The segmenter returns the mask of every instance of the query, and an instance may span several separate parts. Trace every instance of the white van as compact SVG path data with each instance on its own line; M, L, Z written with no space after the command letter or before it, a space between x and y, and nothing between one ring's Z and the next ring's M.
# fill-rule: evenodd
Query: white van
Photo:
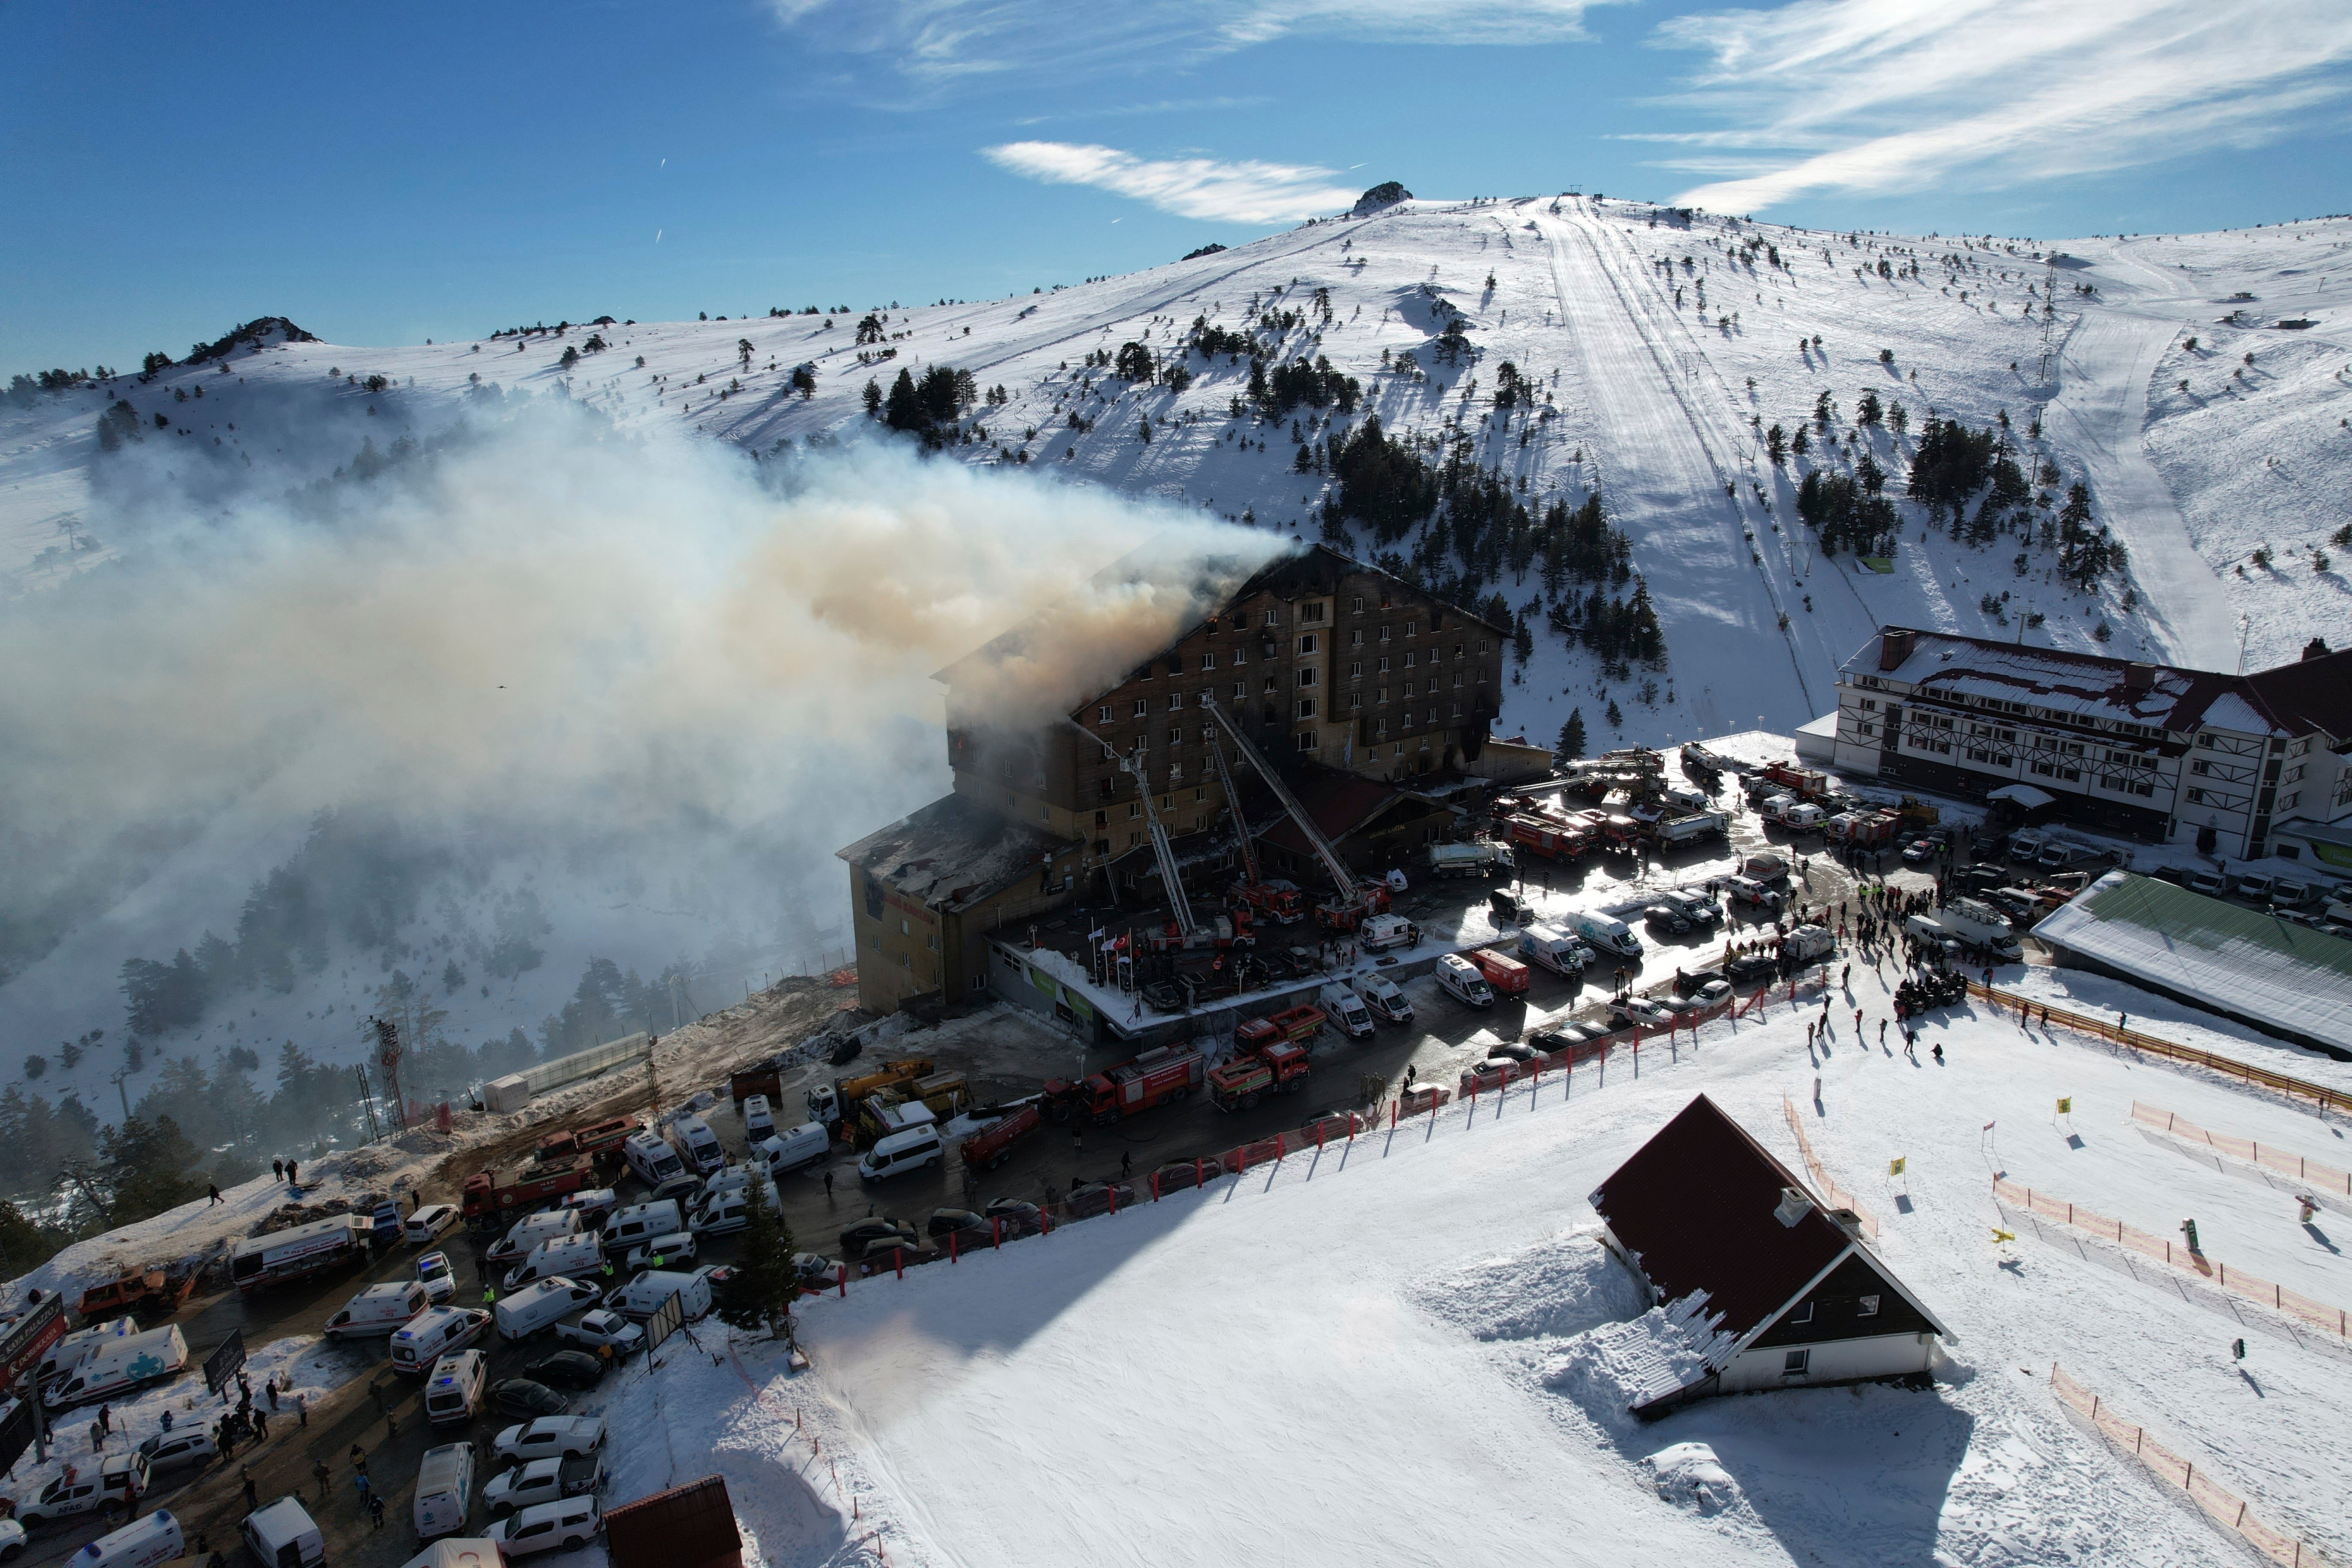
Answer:
M741 1108L747 1142L755 1143L773 1135L776 1130L773 1114L769 1100L765 1095L754 1094L746 1098Z
M666 1199L656 1202L636 1205L614 1212L601 1233L602 1250L608 1255L622 1253L654 1237L676 1233L683 1228L683 1217L676 1199Z
M542 1280L558 1276L583 1276L595 1274L603 1258L599 1238L594 1233L581 1233L543 1243L506 1276L504 1288L509 1291L518 1290L536 1280Z
M487 1249L482 1257L486 1265L510 1265L530 1254L543 1243L577 1235L582 1227L578 1211L561 1208L530 1214L517 1221L505 1237Z
M360 1292L323 1327L324 1336L331 1341L389 1335L408 1322L429 1305L424 1285L418 1280L370 1286Z
M1477 966L1459 954L1450 953L1439 956L1433 974L1440 989L1467 1005L1483 1008L1493 1005L1495 999L1492 990Z
M2239 897L2256 903L2267 903L2271 900L2275 880L2268 872L2250 871L2240 875L2235 891Z
M706 1268L688 1273L667 1270L651 1270L641 1274L606 1298L606 1306L633 1321L642 1322L659 1310L673 1293L680 1296L683 1321L697 1321L710 1310L709 1269Z
M394 1371L415 1374L425 1374L441 1358L478 1341L490 1327L491 1313L481 1310L434 1306L392 1334L388 1355Z
M726 1235L747 1228L749 1208L754 1201L764 1204L772 1213L781 1213L781 1201L772 1182L762 1181L755 1184L750 1184L710 1196L699 1206L689 1225L696 1237Z
M1794 831L1803 832L1819 828L1826 815L1821 806L1808 803L1801 803L1784 810L1780 817L1782 825Z
M70 1559L70 1568L153 1568L182 1555L184 1550L183 1531L176 1518L167 1510L159 1510L83 1545Z
M597 1300L597 1287L559 1276L539 1279L498 1300L492 1309L499 1335L509 1342L517 1342L561 1320L571 1311Z
M1318 994L1318 1004L1337 1026L1350 1038L1360 1038L1371 1036L1375 1031L1375 1026L1370 1013L1360 997L1345 984L1331 984L1322 987Z
M401 1568L502 1568L502 1561L496 1541L487 1537L457 1537L436 1540L425 1545L424 1550L403 1564Z
M404 1232L406 1239L410 1244L421 1246L429 1244L435 1237L455 1225L458 1217L457 1205L444 1203L423 1205L411 1214L404 1222Z
M1518 956L1562 975L1578 976L1591 963L1591 950L1558 923L1543 922L1522 929L1517 945Z
M1398 986L1384 975L1376 973L1363 975L1355 980L1354 989L1368 1009L1392 1023L1405 1023L1412 1021L1414 1015L1411 1003Z
M685 1173L685 1167L677 1153L661 1138L650 1131L640 1131L630 1136L623 1142L623 1158L629 1167L648 1187L657 1186L662 1183Z
M438 1359L425 1383L425 1407L427 1420L437 1425L467 1420L480 1407L487 1377L487 1360L479 1349L467 1349Z
M247 1548L265 1568L314 1568L325 1561L322 1533L296 1499L289 1494L246 1516L240 1530Z
M1623 958L1639 958L1643 952L1640 940L1624 922L1597 912L1584 912L1576 917L1572 929L1574 934L1587 942L1598 952Z
M688 1169L695 1173L706 1175L725 1164L726 1156L718 1138L700 1116L689 1114L677 1117L671 1125L671 1137Z
M36 1371L36 1382L44 1384L84 1363L106 1341L128 1337L139 1331L134 1319L124 1316L64 1335L45 1355Z
M860 1160L856 1168L862 1180L886 1180L911 1170L941 1165L944 1160L944 1149L936 1126L919 1126L882 1138Z
M416 1479L413 1507L413 1522L420 1542L463 1530L474 1498L475 1485L473 1446L468 1442L457 1442L428 1448L422 1458Z
M578 1215L583 1229L599 1227L618 1205L616 1191L610 1186L575 1192L565 1195L561 1206Z
M757 1152L765 1161L772 1178L789 1171L819 1163L826 1157L831 1149L831 1136L824 1123L814 1121L770 1137L757 1146Z
M173 1377L185 1369L189 1353L178 1325L167 1326L105 1341L89 1357L43 1393L44 1404L54 1413L77 1405L111 1398L131 1389Z

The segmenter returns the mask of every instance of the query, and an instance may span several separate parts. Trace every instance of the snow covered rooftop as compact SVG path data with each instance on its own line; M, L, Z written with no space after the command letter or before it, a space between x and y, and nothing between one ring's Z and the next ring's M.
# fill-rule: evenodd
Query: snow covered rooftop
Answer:
M2352 944L2262 912L2197 894L2165 881L2116 869L2034 927L2040 940L2140 982L2293 1038L2340 1051L2352 1051Z
M1939 697L2012 702L2063 718L2117 721L2186 733L2209 726L2254 734L2302 735L2316 731L2337 739L2352 734L2352 651L2321 655L2248 676L2237 676L1891 626L1883 629L1841 667L1844 677L1888 679Z

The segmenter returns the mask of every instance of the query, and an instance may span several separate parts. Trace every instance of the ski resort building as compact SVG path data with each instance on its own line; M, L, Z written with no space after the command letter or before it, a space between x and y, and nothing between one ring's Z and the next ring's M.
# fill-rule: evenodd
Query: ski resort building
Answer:
M1706 1095L1699 1096L1664 1126L1590 1196L1606 1225L1606 1244L1645 1281L1654 1305L1667 1308L1696 1356L1660 1358L1658 1378L1632 1409L1647 1419L1707 1395L1923 1374L1932 1366L1935 1342L1950 1332L1864 1241L1853 1215L1828 1212L1802 1183Z
M1104 572L1070 605L1043 613L943 669L952 795L838 852L850 865L862 1006L889 1013L906 997L937 991L955 999L987 984L986 935L1097 890L1149 903L1162 896L1149 826L1154 814L1173 844L1181 876L1207 886L1234 863L1232 786L1274 869L1311 876L1314 856L1209 710L1213 703L1274 766L1349 864L1380 870L1450 827L1459 813L1447 798L1479 765L1501 701L1508 631L1318 544L1250 571L1216 560L1166 563L1138 552ZM1188 604L1172 637L1138 662L1102 669L1103 606L1147 596ZM1497 759L1517 777L1528 766L1522 745Z
M2330 652L2316 639L2298 662L2242 677L1895 626L1886 626L1841 668L1832 761L1835 768L1979 802L2004 786L2023 785L2053 796L2061 815L2087 826L2151 842L2190 842L2204 853L2250 859L2301 847L2300 828L2352 819L2352 651Z

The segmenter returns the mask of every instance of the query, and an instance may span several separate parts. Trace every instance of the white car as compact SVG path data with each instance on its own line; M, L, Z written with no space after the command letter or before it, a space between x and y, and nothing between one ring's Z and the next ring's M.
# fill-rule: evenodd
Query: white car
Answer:
M218 1456L218 1448L208 1428L200 1424L183 1425L170 1432L158 1432L139 1444L139 1452L145 1457L151 1469L161 1469L184 1463L211 1460Z
M484 1536L497 1544L502 1558L551 1549L577 1550L603 1530L600 1510L593 1496L578 1496L526 1508L488 1526Z
M407 1241L415 1245L428 1245L438 1235L455 1225L458 1217L458 1211L455 1205L444 1203L423 1205L411 1214L404 1222L404 1233Z
M554 1329L555 1339L563 1346L593 1352L608 1346L616 1357L631 1354L643 1346L645 1336L642 1328L616 1312L600 1308L584 1313L574 1322L559 1322Z
M1674 1021L1677 1017L1675 1011L1648 997L1635 996L1615 1005L1618 1011L1643 1025L1664 1025Z
M435 1304L442 1304L454 1300L457 1291L457 1281L446 1254L438 1250L419 1256L416 1261L417 1276L425 1289L428 1301Z
M27 1535L24 1525L12 1518L0 1521L0 1562L11 1561L21 1553L26 1542Z
M523 1463L549 1457L577 1457L599 1451L605 1439L605 1424L600 1416L547 1416L500 1430L494 1441L495 1454L501 1464Z
M604 1481L601 1458L592 1456L575 1458L555 1458L538 1459L501 1471L484 1487L480 1498L494 1518L561 1500L569 1496L593 1495Z

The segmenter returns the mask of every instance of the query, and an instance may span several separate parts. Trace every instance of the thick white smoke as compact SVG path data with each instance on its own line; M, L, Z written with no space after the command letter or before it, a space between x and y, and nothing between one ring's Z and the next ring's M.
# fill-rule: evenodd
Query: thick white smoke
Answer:
M623 849L697 879L757 854L770 908L729 911L729 920L821 933L845 924L845 886L831 851L942 791L947 778L939 669L1028 617L1049 611L1068 659L1003 667L1004 716L1025 720L1069 704L1162 644L1195 602L1183 570L1088 590L1093 574L1150 538L1160 555L1265 559L1265 538L1092 489L863 446L778 466L688 438L623 439L592 416L551 400L336 495L331 521L299 506L247 504L207 517L150 498L114 533L140 540L122 563L0 612L1 899L24 930L71 911L115 920L142 880L200 855L257 859L206 868L228 899L150 957L236 921L236 898L287 841L252 825L301 826L320 807L369 806L483 847L574 863ZM111 966L132 952L91 946L92 1020L117 1010Z

